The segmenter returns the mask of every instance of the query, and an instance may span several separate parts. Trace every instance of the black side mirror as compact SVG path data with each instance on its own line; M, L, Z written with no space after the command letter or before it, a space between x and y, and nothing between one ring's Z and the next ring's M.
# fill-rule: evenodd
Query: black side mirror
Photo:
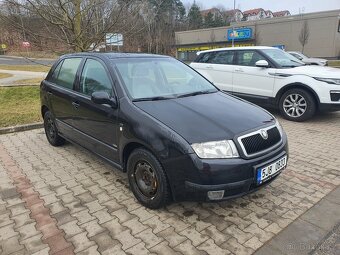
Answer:
M92 101L96 104L105 104L109 105L113 108L117 108L117 102L115 98L110 96L107 92L103 91L96 91L98 92L93 92L91 96L91 101Z

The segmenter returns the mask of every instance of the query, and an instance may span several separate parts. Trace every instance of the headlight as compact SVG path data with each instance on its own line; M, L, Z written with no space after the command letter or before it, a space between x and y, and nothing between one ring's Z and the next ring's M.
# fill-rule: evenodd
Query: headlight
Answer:
M216 141L203 143L199 143L193 144L191 145L193 149L198 156L198 157L208 159L216 159L235 158L239 157L239 155L236 147L233 141L231 140L223 140L221 141Z
M319 81L325 82L331 84L340 85L340 79L324 78L315 77L313 78Z

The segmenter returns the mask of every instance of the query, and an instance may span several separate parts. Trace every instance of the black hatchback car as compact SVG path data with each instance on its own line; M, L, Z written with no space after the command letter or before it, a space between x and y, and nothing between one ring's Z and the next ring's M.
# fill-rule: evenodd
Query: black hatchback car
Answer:
M62 145L67 140L82 146L106 160L115 167L127 173L131 190L140 203L150 208L159 208L165 205L171 200L212 201L228 199L254 191L273 180L286 167L288 156L287 138L279 123L271 114L259 107L220 91L214 85L188 66L172 58L165 56L142 54L100 53L81 53L62 56L52 67L47 77L41 84L41 112L44 119L45 132L49 143L54 146Z

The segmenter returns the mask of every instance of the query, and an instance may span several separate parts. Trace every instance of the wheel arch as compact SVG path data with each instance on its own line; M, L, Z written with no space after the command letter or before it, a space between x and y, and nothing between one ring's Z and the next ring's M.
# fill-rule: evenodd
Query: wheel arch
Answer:
M292 84L288 84L281 88L277 93L275 99L276 97L276 103L278 107L279 103L279 102L281 98L284 93L291 89L302 89L310 93L313 97L316 103L317 108L319 107L320 101L320 100L316 92L310 87L305 84L301 83L290 83Z
M49 108L45 105L42 105L41 110L41 114L43 119L45 114L48 110L49 112Z
M137 142L133 141L135 142L130 142L124 146L124 148L121 154L121 159L123 172L127 172L127 162L129 157L134 150L139 148L144 149L152 153L156 158L162 166L164 169L164 167L161 161L154 151L143 144L139 142ZM166 170L164 171L168 182L170 190L171 198L174 199L174 195L173 190L172 183L169 178L167 171Z

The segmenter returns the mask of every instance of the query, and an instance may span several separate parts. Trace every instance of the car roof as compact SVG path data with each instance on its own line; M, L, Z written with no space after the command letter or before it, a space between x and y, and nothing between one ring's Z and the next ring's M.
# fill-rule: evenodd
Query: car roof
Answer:
M169 56L153 54L139 53L124 53L106 52L81 52L77 53L72 53L61 56L61 58L74 57L95 57L111 59L126 58L170 58Z
M246 50L263 49L278 49L274 47L264 46L246 46L244 47L232 47L220 48L208 50L197 52L197 56L198 55L202 53L211 52L223 51L230 50Z

